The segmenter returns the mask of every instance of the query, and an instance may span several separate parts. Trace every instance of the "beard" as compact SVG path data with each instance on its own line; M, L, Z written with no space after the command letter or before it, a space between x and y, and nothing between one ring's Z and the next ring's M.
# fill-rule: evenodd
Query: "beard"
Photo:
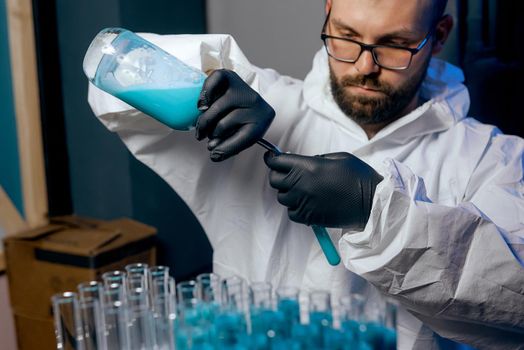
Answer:
M339 108L350 118L360 125L387 124L401 117L401 114L416 95L426 75L428 64L429 66L430 56L420 69L401 85L395 88L388 83L380 81L377 74L373 74L353 77L348 75L341 77L340 80L336 77L330 65L330 82L332 95ZM361 86L365 86L383 93L380 97L363 96L350 94L345 88L352 85Z

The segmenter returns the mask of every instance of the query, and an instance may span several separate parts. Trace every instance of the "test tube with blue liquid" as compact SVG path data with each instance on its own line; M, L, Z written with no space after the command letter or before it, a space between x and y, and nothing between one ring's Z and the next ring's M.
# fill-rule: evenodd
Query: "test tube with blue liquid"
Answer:
M395 315L395 306L376 296L353 294L340 300L340 322L334 322L329 292L323 291L313 291L307 294L309 304L307 308L299 302L301 294L296 287L278 287L274 296L271 284L266 282L256 282L248 286L247 282L238 276L232 276L223 280L211 273L198 275L195 281L180 282L176 285L166 266L149 267L128 265L125 271L111 271L102 275L103 282L92 281L78 285L78 294L69 292L52 297L56 327L57 349L104 350L170 350L175 348L179 350L306 350L310 349L349 350L391 350L396 348ZM179 294L176 308L175 294Z
M257 282L250 285L250 316L251 320L250 343L251 349L256 350L273 350L286 348L285 339L283 336L283 332L285 325L284 314L274 309L272 287L269 282Z
M329 292L325 291L312 291L309 295L309 322L311 334L311 344L313 348L320 349L324 349L326 344L326 338L333 323L331 307L331 297Z
M232 276L222 280L221 293L222 299L220 312L215 319L215 328L216 334L215 345L217 349L226 350L236 350L247 349L249 341L247 334L248 330L247 326L248 310L248 297L247 282L239 276Z
M277 305L277 311L281 312L283 316L284 320L284 326L282 330L282 336L286 339L291 339L295 325L300 325L300 314L299 293L299 289L295 287L291 286L283 286L276 289Z
M215 317L220 310L221 290L221 280L220 276L214 273L201 273L196 278L196 298L201 301L202 307L201 306L202 319L209 324L213 324Z

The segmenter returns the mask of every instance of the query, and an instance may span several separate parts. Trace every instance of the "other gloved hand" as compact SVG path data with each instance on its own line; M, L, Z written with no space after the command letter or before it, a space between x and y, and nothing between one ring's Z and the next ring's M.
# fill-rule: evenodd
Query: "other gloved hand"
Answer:
M278 190L278 201L288 208L288 213L291 220L309 225L313 224L329 227L340 227L352 229L363 229L369 218L373 198L377 184L384 179L374 169L358 158L348 153L343 152L314 156L305 156L293 154L287 154L275 155L270 152L266 152L264 159L268 167L272 170L269 175L270 186Z
M198 107L203 113L198 119L196 129L196 139L201 140L208 136L208 148L211 152L211 161L222 161L236 154L249 147L262 137L269 127L275 115L273 108L266 102L233 71L223 69L214 71L205 81L199 98Z

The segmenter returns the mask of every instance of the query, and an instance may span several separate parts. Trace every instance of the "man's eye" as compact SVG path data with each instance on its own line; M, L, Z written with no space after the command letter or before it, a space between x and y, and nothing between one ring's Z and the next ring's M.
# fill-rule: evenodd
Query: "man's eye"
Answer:
M337 36L341 37L346 38L352 39L355 38L355 34L350 32L348 33L339 33Z
M391 40L393 41L388 41L381 43L384 45L390 45L395 46L408 47L409 45L410 44L406 41L402 40Z

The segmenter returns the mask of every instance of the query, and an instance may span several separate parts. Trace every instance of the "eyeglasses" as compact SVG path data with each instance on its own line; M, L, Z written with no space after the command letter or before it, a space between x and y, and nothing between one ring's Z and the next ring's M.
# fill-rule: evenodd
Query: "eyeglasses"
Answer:
M371 51L374 63L383 68L393 70L404 70L410 67L413 56L420 52L429 40L434 30L431 30L420 43L416 48L409 48L398 45L379 45L367 44L347 38L338 37L329 35L324 32L320 35L329 56L339 61L351 63L355 63L359 58L363 51ZM323 27L325 30L329 17L329 13Z

